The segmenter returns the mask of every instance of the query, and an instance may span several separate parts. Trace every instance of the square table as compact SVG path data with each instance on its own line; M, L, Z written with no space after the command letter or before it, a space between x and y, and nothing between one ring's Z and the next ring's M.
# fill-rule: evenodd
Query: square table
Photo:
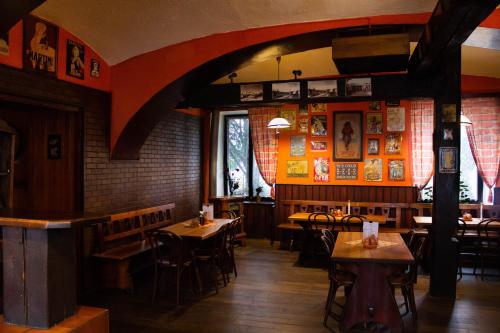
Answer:
M158 230L164 230L172 232L183 238L186 238L196 240L204 240L216 235L221 227L234 221L233 219L214 219L211 223L194 227L190 226L192 219L186 221L177 223L160 229Z

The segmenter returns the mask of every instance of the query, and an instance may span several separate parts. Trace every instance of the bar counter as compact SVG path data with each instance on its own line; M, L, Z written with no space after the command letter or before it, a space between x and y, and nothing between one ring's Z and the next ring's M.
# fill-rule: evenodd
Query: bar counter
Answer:
M22 210L2 209L0 212L0 226L40 229L66 229L82 223L88 224L109 219L108 215L89 214L77 213L45 212L33 212Z

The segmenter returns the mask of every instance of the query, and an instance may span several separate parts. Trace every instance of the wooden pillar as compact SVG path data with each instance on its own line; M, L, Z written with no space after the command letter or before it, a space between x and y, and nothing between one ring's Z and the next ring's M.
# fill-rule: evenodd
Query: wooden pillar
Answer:
M441 66L441 73L437 76L443 91L435 99L435 111L434 148L435 164L433 190L433 220L431 238L432 254L430 284L430 292L432 296L454 299L456 295L456 283L457 261L456 245L452 240L458 219L459 205L460 138L460 120L461 98L460 88L461 68L461 50L459 46L453 49L448 49ZM444 139L446 129L449 135L450 129L453 138Z

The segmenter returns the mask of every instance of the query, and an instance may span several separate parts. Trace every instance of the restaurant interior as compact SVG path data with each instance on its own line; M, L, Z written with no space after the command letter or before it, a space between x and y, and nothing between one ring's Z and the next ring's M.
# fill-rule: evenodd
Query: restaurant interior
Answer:
M500 1L429 0L407 1L282 0L246 1L29 0L1 2L0 13L0 332L128 333L135 332L500 332L500 281Z

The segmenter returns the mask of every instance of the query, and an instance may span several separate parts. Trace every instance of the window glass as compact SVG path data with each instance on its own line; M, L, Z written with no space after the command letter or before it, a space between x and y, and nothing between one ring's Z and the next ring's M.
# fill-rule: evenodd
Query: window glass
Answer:
M249 165L248 161L249 141L249 123L247 117L226 117L227 162L226 179L227 180L228 194L233 195L248 195L248 175Z
M472 155L468 138L465 126L465 124L462 124L461 129L461 134L460 167L461 174L460 177L460 201L464 198L468 198L472 201L478 200L478 173L476 165Z

